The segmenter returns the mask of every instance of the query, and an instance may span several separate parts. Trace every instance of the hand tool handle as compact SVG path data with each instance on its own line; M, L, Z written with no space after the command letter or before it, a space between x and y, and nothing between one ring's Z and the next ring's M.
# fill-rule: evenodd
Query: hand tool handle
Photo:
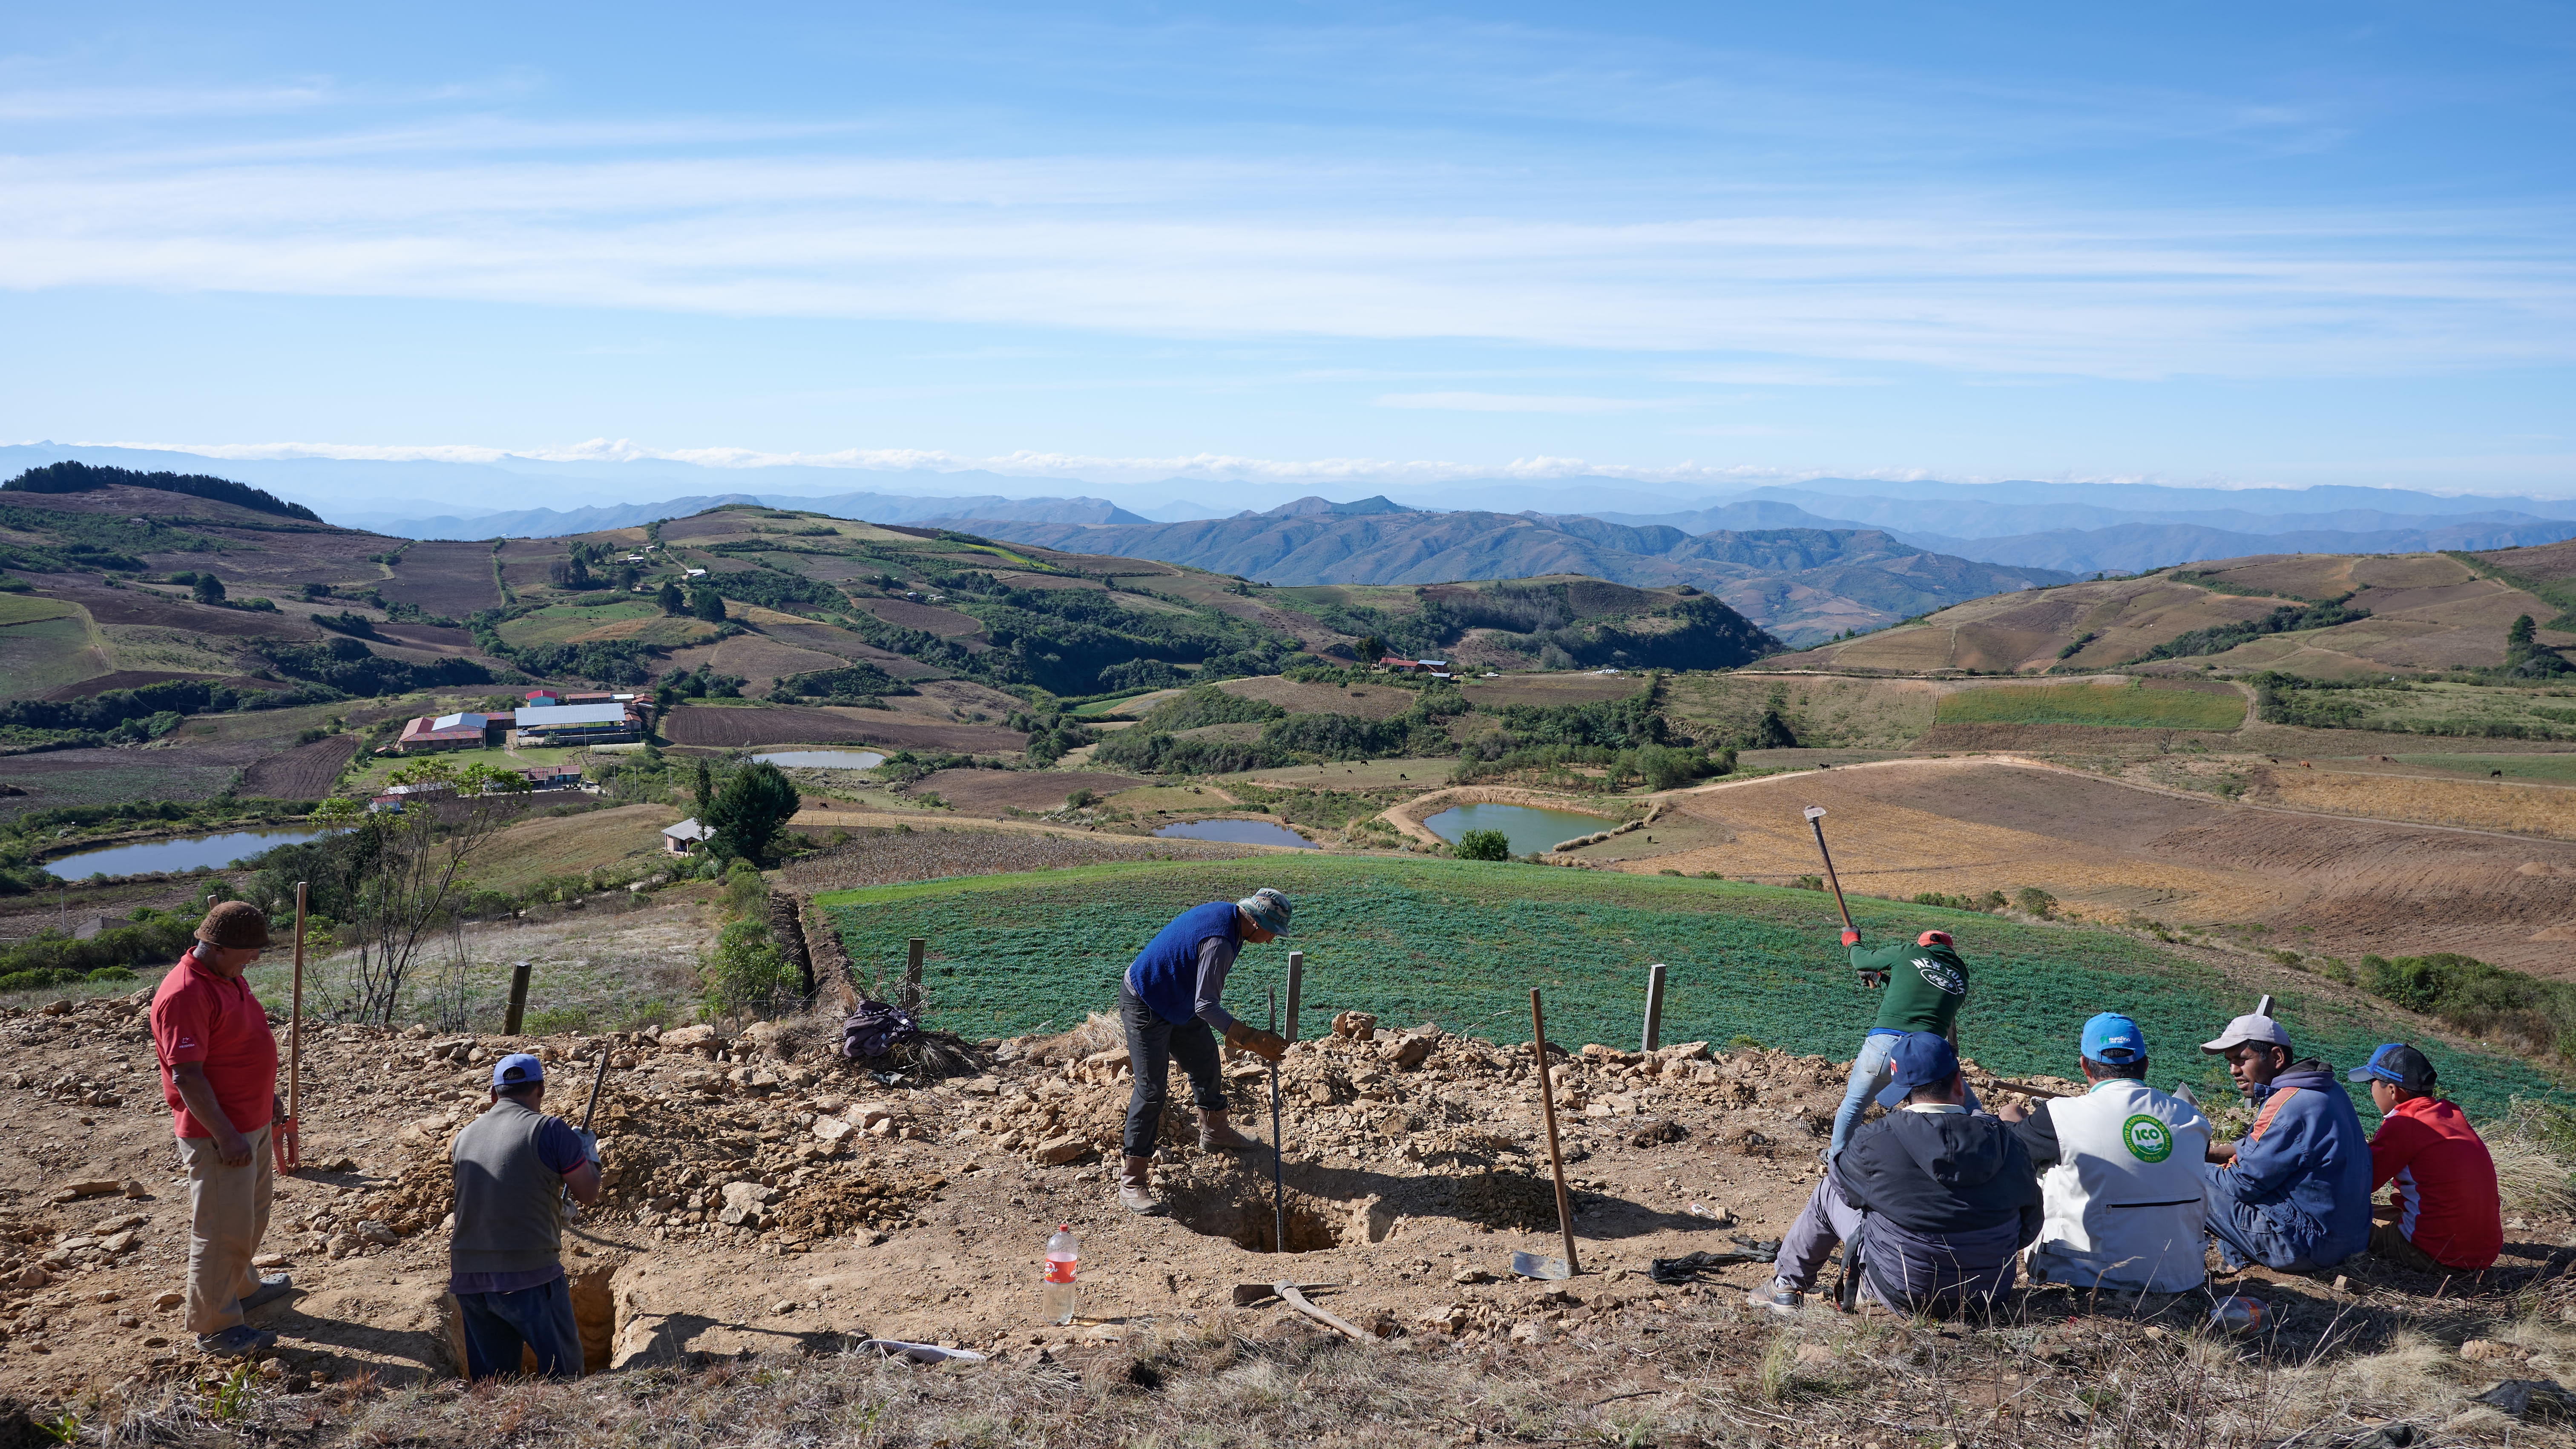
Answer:
M1529 990L1534 1038L1533 1046L1537 1059L1547 1138L1554 1178L1555 1192L1568 1271L1573 1274L1581 1272L1571 1223L1570 1195L1567 1184L1553 1098L1539 988L1533 987Z
M1813 829L1826 874L1846 931L1857 931L1843 896L1823 835L1820 811L1807 817Z
M296 887L291 1002L286 1131L282 1140L281 1169L291 1172L300 1166L300 1142L296 1131L300 1102L300 1075L302 992L305 961L305 935L309 882L298 882Z
M587 1131L591 1130L594 1116L609 1067L611 1055L611 1043L603 1037L599 1044L600 1059L599 1066L589 1098L582 1124L582 1130Z
M1282 1118L1278 1060L1269 1061L1270 1092L1274 1153L1274 1252L1286 1252L1286 1223L1284 1201L1284 1142L1281 1123ZM1275 1032L1277 1025L1277 989L1272 987L1269 996L1269 1029Z

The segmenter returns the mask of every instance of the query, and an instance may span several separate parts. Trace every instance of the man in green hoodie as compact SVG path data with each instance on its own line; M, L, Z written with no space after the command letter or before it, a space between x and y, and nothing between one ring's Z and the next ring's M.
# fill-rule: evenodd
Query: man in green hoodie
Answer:
M1869 1101L1892 1080L1889 1059L1895 1043L1911 1032L1930 1032L1956 1043L1956 1016L1968 990L1969 973L1947 932L1927 929L1915 942L1870 950L1861 945L1858 932L1846 929L1840 938L1864 987L1885 992L1875 1023L1869 1030L1852 1067L1845 1098L1835 1115L1826 1161L1839 1157ZM1971 1088L1964 1102L1971 1113L1982 1109Z

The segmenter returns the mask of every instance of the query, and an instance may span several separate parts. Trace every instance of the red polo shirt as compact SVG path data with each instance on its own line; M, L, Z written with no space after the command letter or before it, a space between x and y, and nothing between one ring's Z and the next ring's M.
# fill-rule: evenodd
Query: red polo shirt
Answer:
M200 1062L219 1106L235 1130L247 1135L270 1123L279 1055L263 1010L244 979L224 977L200 965L193 953L184 955L159 983L150 1010L150 1023L161 1068L166 1102L174 1112L174 1135L180 1138L213 1138L213 1128L197 1122L187 1110L170 1069L175 1063Z

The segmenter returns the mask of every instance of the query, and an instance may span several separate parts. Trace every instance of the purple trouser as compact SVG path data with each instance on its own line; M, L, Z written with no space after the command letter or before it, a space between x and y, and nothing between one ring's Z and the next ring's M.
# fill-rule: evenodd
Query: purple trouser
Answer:
M1819 1181L1809 1200L1784 1235L1775 1259L1774 1278L1801 1292L1812 1291L1822 1269L1838 1243L1849 1243L1860 1229L1863 1213L1846 1202L1829 1172ZM1861 1290L1873 1303L1877 1299L1865 1280Z

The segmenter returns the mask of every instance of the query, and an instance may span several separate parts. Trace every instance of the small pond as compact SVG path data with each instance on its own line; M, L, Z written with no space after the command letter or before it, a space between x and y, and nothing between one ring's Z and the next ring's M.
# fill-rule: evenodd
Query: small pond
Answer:
M1317 845L1285 827L1265 821L1233 819L1217 819L1172 824L1155 831L1157 837L1182 838L1248 844L1284 846L1306 849L1321 849Z
M281 830L277 831L247 831L160 840L116 846L48 859L44 867L65 880L78 880L100 872L112 876L220 867L278 846L310 840L336 832L324 830Z
M775 751L753 755L752 759L785 768L825 768L870 769L883 764L886 758L883 754L869 751L823 750L804 750L800 751Z
M1560 842L1611 828L1618 820L1593 815L1499 803L1479 802L1454 807L1428 817L1423 824L1438 837L1453 844L1469 830L1501 830L1508 837L1511 854L1518 855L1547 852Z

